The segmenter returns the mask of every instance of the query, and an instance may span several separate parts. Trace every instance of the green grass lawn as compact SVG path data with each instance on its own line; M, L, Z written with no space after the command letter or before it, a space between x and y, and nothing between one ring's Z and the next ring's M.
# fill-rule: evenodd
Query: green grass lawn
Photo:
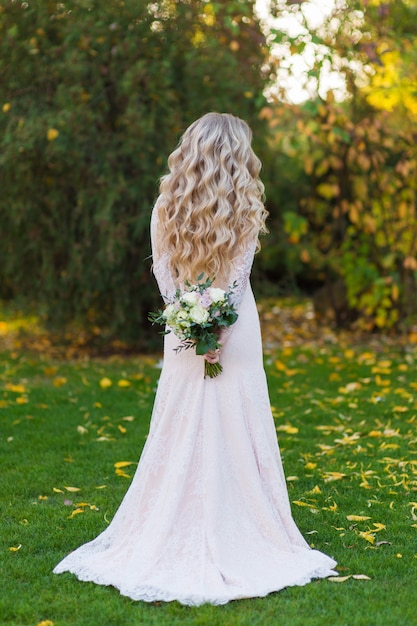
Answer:
M146 437L159 370L157 359L139 358L65 362L11 352L0 355L1 557L0 624L6 626L67 625L82 626L191 625L380 626L417 625L417 353L380 345L377 349L320 344L274 351L265 355L270 393L296 523L311 545L337 558L341 583L323 579L300 588L290 588L261 599L235 601L221 607L188 608L175 603L146 604L121 597L115 589L79 582L72 574L52 575L53 566L69 551L97 535L111 519L126 490ZM360 574L370 579L352 578Z

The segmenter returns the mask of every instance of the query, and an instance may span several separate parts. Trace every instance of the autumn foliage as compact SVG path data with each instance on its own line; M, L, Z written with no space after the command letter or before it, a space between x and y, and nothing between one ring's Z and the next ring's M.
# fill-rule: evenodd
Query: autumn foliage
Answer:
M275 32L280 44L290 44L296 53L313 41L317 45L315 62L305 80L317 90L317 98L299 106L279 104L263 111L271 126L271 147L280 151L281 188L286 189L295 177L298 182L292 201L285 205L276 225L285 233L276 249L278 256L284 252L288 270L299 279L326 285L321 297L328 299L340 324L353 322L365 330L397 328L417 315L417 147L417 46L415 42L417 8L408 2L352 1L337 3L323 26L293 38ZM346 92L342 101L337 102L332 91L324 92L320 83L324 68L336 69L345 76ZM291 8L304 25L301 2Z

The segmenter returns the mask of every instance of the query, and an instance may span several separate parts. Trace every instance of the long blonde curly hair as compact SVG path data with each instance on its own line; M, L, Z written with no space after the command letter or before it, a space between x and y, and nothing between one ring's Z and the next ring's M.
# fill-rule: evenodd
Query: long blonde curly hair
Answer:
M263 203L264 186L259 178L261 163L251 147L252 134L248 125L242 120L230 114L221 114L212 112L205 115L193 123L184 133L177 147L168 158L169 173L162 177L159 196L155 206L161 230L159 244L162 250L169 250L172 275L179 286L187 280L194 281L202 273L220 283L226 281L231 262L244 251L248 243L256 240L258 249L260 248L258 236L260 232L267 232L265 221L268 214Z

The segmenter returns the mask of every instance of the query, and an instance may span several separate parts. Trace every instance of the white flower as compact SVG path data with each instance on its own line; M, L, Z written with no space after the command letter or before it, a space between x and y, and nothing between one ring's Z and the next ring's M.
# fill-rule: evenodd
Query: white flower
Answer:
M224 290L220 288L214 288L214 287L209 289L209 292L213 303L223 302L225 299L226 294Z
M192 292L185 292L181 297L181 301L186 304L192 306L196 305L198 301L198 293L194 291L190 291Z
M172 304L168 304L165 309L163 313L163 317L167 320L171 320L175 318L175 315L177 311L176 307Z
M191 309L189 313L190 319L196 323L201 324L205 323L208 319L209 315L208 311L201 306L200 305L196 305L191 308Z

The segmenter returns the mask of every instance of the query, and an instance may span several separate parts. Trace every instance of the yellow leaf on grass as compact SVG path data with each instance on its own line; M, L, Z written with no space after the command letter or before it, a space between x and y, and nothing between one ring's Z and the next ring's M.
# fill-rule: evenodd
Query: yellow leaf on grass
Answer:
M53 491L57 493L65 493L64 491L58 488L53 487Z
M53 621L49 620L43 620L40 622L38 622L37 626L55 626L55 623Z
M64 489L68 491L69 492L77 492L81 490L80 488L76 487L68 486L64 486Z
M21 405L29 402L28 398L25 396L18 396L16 399L16 403Z
M305 465L305 469L309 471L310 471L316 468L317 467L317 463L311 462L307 462Z
M116 475L126 478L131 478L131 476L123 471L122 469L116 469Z
M392 363L392 361L388 360L381 360L377 362L377 365L382 368L387 368L391 367Z
M132 383L128 380L124 379L120 379L122 380L119 380L117 384L118 384L119 387L123 388L131 386Z
M375 378L375 381L378 386L387 387L391 385L391 380L387 379L383 379L377 374Z
M396 406L393 408L393 412L397 412L400 413L405 412L409 410L409 407L403 406Z
M275 366L277 370L281 371L285 371L287 369L285 364L278 360L275 361Z
M316 495L323 493L317 484L313 489L308 492L309 494Z
M73 510L71 514L69 515L69 519L71 519L75 516L81 513L84 513L84 509L82 508L78 508L74 510Z
M299 431L298 427L295 427L289 424L284 424L277 426L276 430L282 432L284 432L288 434L295 434L299 432Z
M108 377L103 377L99 382L100 387L103 389L105 389L111 387L113 383L112 382Z
M121 468L126 467L130 465L134 464L134 462L121 461L119 462L114 463L114 467L117 468Z
M371 580L371 578L366 575L362 574L356 574L352 575L352 578L356 580Z
M348 576L340 576L332 577L328 577L327 580L331 582L341 583L345 582L351 578L351 575L346 575Z
M49 366L51 367L44 367L43 370L45 376L49 377L54 376L57 372L57 367Z
M359 531L359 536L367 541L372 544L376 543L375 542L375 538L373 534L370 533L372 532L366 531L361 531L360 533Z
M67 383L67 378L63 377L55 377L53 381L53 385L56 387L59 387Z
M123 434L125 434L127 431L127 429L123 426L119 424L118 427L117 425L119 431Z
M350 382L352 383L348 383L345 387L341 387L338 389L339 393L347 394L357 390L361 388L361 383L357 382Z
M9 549L11 552L15 552L20 550L22 546L22 544L17 545L19 546L13 546L9 547Z
M335 512L338 508L338 506L336 502L333 502L333 505L332 505L328 507L323 507L322 510L327 510Z
M346 474L339 472L325 472L323 476L324 476L324 480L325 482L329 482L343 479L346 475Z
M372 518L368 516L352 515L347 515L346 518L350 521L363 521L371 519Z
M386 526L384 524L380 523L373 523L374 529L373 527L372 532L378 532L386 529Z
M7 391L12 391L10 392L22 394L26 392L26 388L25 385L21 384L17 384L8 383L5 387Z
M378 374L389 375L391 374L391 370L387 368L377 367L379 366L375 366L371 369L371 373Z

